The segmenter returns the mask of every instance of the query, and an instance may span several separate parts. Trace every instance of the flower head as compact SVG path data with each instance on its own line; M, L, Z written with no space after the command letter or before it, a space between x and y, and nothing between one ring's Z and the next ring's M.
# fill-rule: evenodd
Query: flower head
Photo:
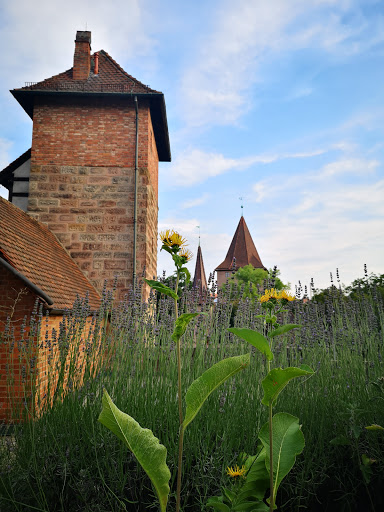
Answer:
M160 233L159 236L162 242L163 246L169 247L172 248L180 248L185 246L187 241L183 239L181 235L173 230L169 229L165 231Z
M237 464L234 468L230 467L227 467L227 473L230 477L235 478L239 477L240 476L244 478L245 477L246 469L244 465L243 465L241 469L240 468Z
M269 301L274 302L278 300L292 301L295 300L295 297L289 293L284 290L279 291L273 288L269 290L265 290L264 295L262 295L259 299L260 303L265 303Z
M178 254L180 257L185 258L185 263L189 261L193 258L193 253L189 250L185 248L182 248Z

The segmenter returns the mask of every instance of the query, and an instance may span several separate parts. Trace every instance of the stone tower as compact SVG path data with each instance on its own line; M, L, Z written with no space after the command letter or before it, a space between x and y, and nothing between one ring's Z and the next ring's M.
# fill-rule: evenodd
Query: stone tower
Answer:
M73 68L38 83L28 83L25 87L12 90L13 95L33 120L32 150L24 155L22 174L17 165L5 172L10 196L34 218L45 223L61 242L85 275L98 290L102 289L104 280L112 281L116 275L119 298L127 293L134 277L142 274L144 267L146 276L151 279L157 274L158 161L170 161L170 149L164 95L143 84L125 72L104 50L91 54L91 32L79 31L76 36ZM22 194L14 191L20 189L19 179L23 180Z

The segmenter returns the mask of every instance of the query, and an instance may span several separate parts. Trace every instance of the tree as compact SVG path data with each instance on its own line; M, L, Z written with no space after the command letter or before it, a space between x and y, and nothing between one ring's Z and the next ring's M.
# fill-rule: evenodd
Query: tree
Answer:
M288 284L284 284L279 277L281 271L276 268L267 270L259 268L255 268L251 265L246 265L238 270L228 281L230 288L231 299L249 298L253 300L259 296L263 291L264 288L274 288L278 290L288 289L290 285Z

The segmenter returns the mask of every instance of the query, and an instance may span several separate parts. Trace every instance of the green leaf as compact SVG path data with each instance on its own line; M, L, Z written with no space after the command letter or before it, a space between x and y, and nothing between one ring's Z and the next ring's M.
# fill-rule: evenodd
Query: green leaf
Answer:
M352 444L350 440L346 436L342 435L336 437L329 442L331 445L340 446L348 446Z
M266 504L261 501L249 501L247 502L241 502L243 503L237 505L232 508L233 511L261 512L268 512L269 508Z
M187 407L184 421L182 426L184 430L187 426L195 417L210 394L226 380L247 367L250 362L250 353L225 359L217 363L207 370L197 379L192 383L187 391L185 399Z
M184 334L189 323L192 319L200 314L206 314L201 312L202 313L199 312L195 313L186 313L181 315L176 319L175 324L174 331L172 335L172 339L173 341L178 342L180 339Z
M190 282L191 278L190 272L189 272L188 268L184 267L182 267L181 269L180 267L180 272L184 273L186 277L186 284L188 284Z
M248 489L252 489L253 495L257 498L262 500L264 496L266 491L269 487L269 474L267 470L265 465L266 453L264 447L255 459L249 469L246 475L246 482L242 489L245 493ZM247 460L245 466L247 469Z
M380 430L384 430L384 428L382 426L375 424L373 424L364 428L368 429L366 430L376 431Z
M285 325L279 326L278 328L269 332L268 334L270 337L274 337L289 331L295 328L300 328L301 326L302 325L294 324L287 324Z
M303 450L305 445L304 436L300 429L299 420L298 418L286 413L278 413L272 419L273 453L273 470L274 492L274 503L276 500L276 496L278 488L283 478L287 475L294 465L296 458ZM266 457L265 461L266 467L269 472L270 461L269 426L267 422L262 428L260 432L259 437L263 444L266 452Z
M264 336L257 331L249 329L243 328L228 328L227 330L233 333L239 337L243 339L252 345L256 348L267 357L268 361L273 359L273 355L270 349L268 341Z
M105 389L102 400L103 408L98 420L119 438L128 448L133 453L137 460L149 477L156 491L160 504L160 508L162 512L166 511L168 497L170 490L168 482L171 476L169 469L166 463L167 450L153 434L151 430L142 428L133 418L119 410L115 405Z
M208 499L207 504L208 507L211 507L221 512L230 512L230 508L225 504L223 502L223 498L221 497L212 497Z
M162 283L159 282L154 280L148 280L144 278L143 279L147 284L160 293L162 293L171 297L177 300L179 299L178 295L173 290Z
M309 376L313 374L313 370L306 365L303 365L299 368L293 367L289 367L285 369L277 368L271 370L262 382L262 386L264 391L264 395L262 403L267 406L271 403L273 404L276 402L277 398L280 393L288 383L288 382L294 378L302 376Z

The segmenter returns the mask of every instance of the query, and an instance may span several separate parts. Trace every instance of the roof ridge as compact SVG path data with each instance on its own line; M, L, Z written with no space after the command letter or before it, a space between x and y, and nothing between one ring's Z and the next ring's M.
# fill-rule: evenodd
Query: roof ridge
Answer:
M152 92L162 94L161 92L153 89L148 86L148 85L144 84L140 81L131 75L126 72L117 62L110 54L109 56L109 53L102 49L102 50L93 53L91 57L94 57L95 53L103 53L119 71L125 76L129 78L138 84L146 88Z

